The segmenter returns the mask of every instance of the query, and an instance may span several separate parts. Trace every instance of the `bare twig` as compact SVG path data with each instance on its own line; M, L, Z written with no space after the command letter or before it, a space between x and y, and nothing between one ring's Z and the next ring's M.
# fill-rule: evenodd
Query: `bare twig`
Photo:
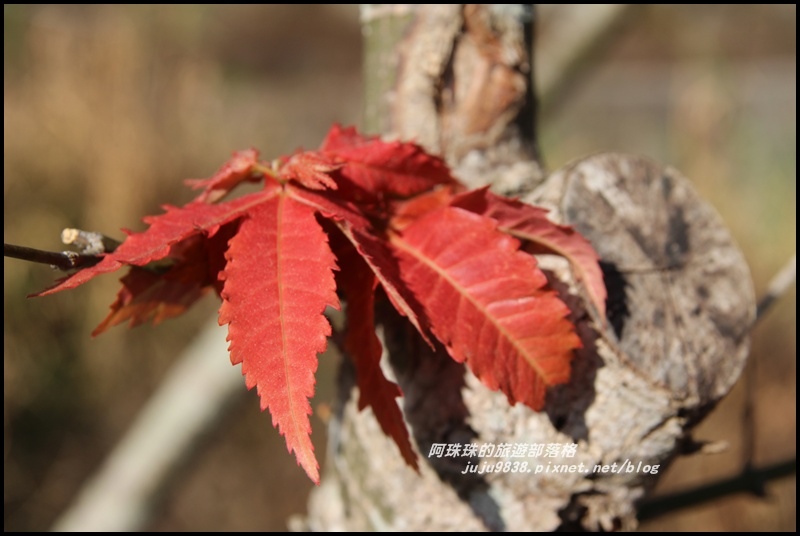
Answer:
M696 506L734 493L747 492L760 497L765 495L764 485L769 481L796 473L796 458L759 469L754 467L753 461L755 452L755 425L754 414L755 386L753 378L757 360L751 359L748 364L748 372L743 378L746 383L746 394L744 406L744 438L742 471L737 475L672 494L653 498L642 503L638 511L638 517L640 521L653 518L689 506ZM758 302L756 318L753 326L762 319L771 306L784 295L796 280L796 254L792 256L770 282L766 292Z
M755 416L756 386L757 370L759 363L757 359L750 359L743 379L745 383L745 395L743 413L743 452L742 456L743 464L742 475L752 472L753 470L756 447L755 448L757 430ZM786 293L796 279L796 253L786 263L770 282L765 294L758 302L754 325L764 318L765 314L778 299Z
M55 252L4 243L4 257L9 257L36 263L47 264L57 269L67 271L85 268L97 264L102 258L101 254L113 252L121 243L100 233L68 228L62 231L61 239L64 244L74 246L80 252L67 251Z
M640 521L653 518L680 509L691 506L693 507L734 493L749 492L761 497L765 496L764 485L769 481L788 476L796 473L796 458L759 469L747 469L738 475L707 484L685 491L659 497L643 502L638 509L638 517Z
M757 307L757 320L760 320L777 299L783 295L796 280L796 253L787 262L779 272L774 276L769 285L766 293L759 301Z
M64 271L68 271L92 266L98 263L102 258L98 256L81 254L69 251L59 252L53 252L4 243L4 257L15 258L32 262L51 265L53 267Z
M78 229L67 228L63 230L61 235L62 241L65 245L71 245L76 248L84 255L96 255L113 252L121 243L114 239L97 232L86 231Z

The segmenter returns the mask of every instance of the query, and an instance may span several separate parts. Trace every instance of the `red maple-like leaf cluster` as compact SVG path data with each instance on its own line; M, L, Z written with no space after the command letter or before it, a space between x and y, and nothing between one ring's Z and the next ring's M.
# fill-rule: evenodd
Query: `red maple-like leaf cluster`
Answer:
M264 410L268 408L288 447L313 481L319 483L319 470L310 439L309 398L313 395L318 354L324 351L332 328L323 313L327 307L340 308L339 294L346 300L347 331L344 346L355 363L361 408L371 407L384 432L395 440L404 459L416 469L417 461L396 398L402 395L399 387L384 376L379 364L383 348L375 333L374 304L378 287L427 340L440 340L452 358L465 364L487 386L505 393L510 403L522 402L537 410L543 406L547 387L569 380L571 355L580 345L566 305L549 286L532 253L555 253L568 258L593 307L602 319L606 292L595 251L574 229L549 222L544 210L493 194L486 189L466 192L441 160L412 143L388 142L362 136L353 129L334 126L318 151L298 152L270 163L260 161L255 150L239 152L210 179L189 182L202 193L183 207L166 206L164 214L144 218L150 227L142 233L128 233L123 244L92 267L80 270L39 295L75 288L98 275L129 266L116 301L94 335L128 320L133 325L177 316L208 291L215 290L222 299L218 322L227 326L231 363L241 364L248 388L256 387ZM222 201L241 182L262 182L261 191Z

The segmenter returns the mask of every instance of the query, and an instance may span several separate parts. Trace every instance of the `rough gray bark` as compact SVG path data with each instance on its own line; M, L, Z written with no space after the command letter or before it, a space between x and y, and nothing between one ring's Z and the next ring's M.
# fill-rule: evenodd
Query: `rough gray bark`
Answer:
M529 55L530 13L521 7L428 5L411 11L389 7L364 12L369 34L403 37L394 47L383 46L383 74L390 83L383 91L373 90L372 117L388 135L419 141L444 157L469 186L491 183L499 192L527 192L526 200L551 207L553 219L573 225L590 240L603 258L609 295L609 321L606 326L584 309L580 289L574 285L567 266L557 258L540 259L570 303L584 348L575 355L572 381L551 391L544 411L537 413L521 405L510 407L504 395L490 391L440 350L433 352L400 317L382 309L385 370L404 389L403 410L423 462L420 475L405 465L393 443L382 434L370 411L358 412L351 369L342 370L340 406L331 424L327 468L320 488L313 493L304 527L316 530L554 530L559 528L614 529L636 527L635 502L644 495L671 459L691 444L687 433L730 388L743 367L747 351L747 334L754 318L754 297L747 265L720 220L676 171L633 156L603 155L583 160L551 175L542 185L533 134ZM429 456L432 444L578 445L573 457L558 451L555 456L451 457ZM482 463L519 462L526 471L477 474L464 469ZM378 31L376 27L399 23L404 30Z

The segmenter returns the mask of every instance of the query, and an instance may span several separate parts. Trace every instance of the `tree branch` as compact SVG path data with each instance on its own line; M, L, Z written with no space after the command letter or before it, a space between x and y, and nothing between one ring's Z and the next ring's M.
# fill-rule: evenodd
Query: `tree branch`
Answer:
M31 262L51 265L53 267L63 271L67 271L84 268L97 264L102 258L95 255L85 255L70 251L58 252L54 252L4 243L4 257L15 258Z
M651 499L643 502L638 508L638 519L641 521L654 518L682 508L692 507L736 493L743 492L748 492L760 497L766 496L764 486L769 481L788 476L796 473L796 459L784 461L760 469L746 468L738 475L684 491Z
M766 293L758 302L756 319L760 320L774 303L779 298L788 291L789 287L796 281L796 253L787 262L775 276L771 280Z
M121 243L98 232L85 231L78 229L67 228L62 231L61 237L64 244L74 246L80 252L67 251L55 252L4 243L4 257L9 257L36 263L47 264L63 271L69 271L89 267L97 264L102 258L102 254L113 252Z
M62 231L61 237L62 241L65 245L71 245L79 250L79 252L85 255L99 255L103 253L110 253L116 250L121 244L119 241L97 232L80 230L80 229L67 228Z

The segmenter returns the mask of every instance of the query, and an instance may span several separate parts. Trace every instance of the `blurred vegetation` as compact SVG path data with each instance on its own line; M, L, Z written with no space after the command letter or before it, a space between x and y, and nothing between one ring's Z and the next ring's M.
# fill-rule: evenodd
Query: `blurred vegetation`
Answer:
M332 122L359 123L361 100L361 42L355 6L4 6L4 241L58 251L60 229L70 226L113 234L121 227L142 229L141 216L159 213L162 203L180 204L191 198L181 179L209 176L235 150L256 146L266 158L318 144ZM717 208L746 253L758 293L796 249L796 6L651 6L638 10L619 31L611 50L591 64L557 112L545 110L540 130L543 153L551 170L588 153L611 150L644 154L680 169ZM51 284L58 274L40 265L4 260L4 530L46 530L124 432L172 362L219 305L210 297L183 318L156 327L118 328L93 340L88 334L103 319L116 291L116 277L102 278L78 290L31 301L26 296ZM254 393L248 393L225 424L192 461L165 501L152 528L162 530L282 530L289 515L303 512L310 485L259 408ZM794 287L753 331L753 363L745 380L756 390L756 463L775 462L796 456L796 294ZM796 525L796 482L793 477L768 485L768 499L738 495L647 523L643 528L657 530L794 530ZM742 382L698 430L697 439L730 442L726 453L677 460L656 491L674 490L736 473L742 464L744 390ZM316 405L330 399L336 362L323 360ZM324 452L324 423L313 418L318 452Z

